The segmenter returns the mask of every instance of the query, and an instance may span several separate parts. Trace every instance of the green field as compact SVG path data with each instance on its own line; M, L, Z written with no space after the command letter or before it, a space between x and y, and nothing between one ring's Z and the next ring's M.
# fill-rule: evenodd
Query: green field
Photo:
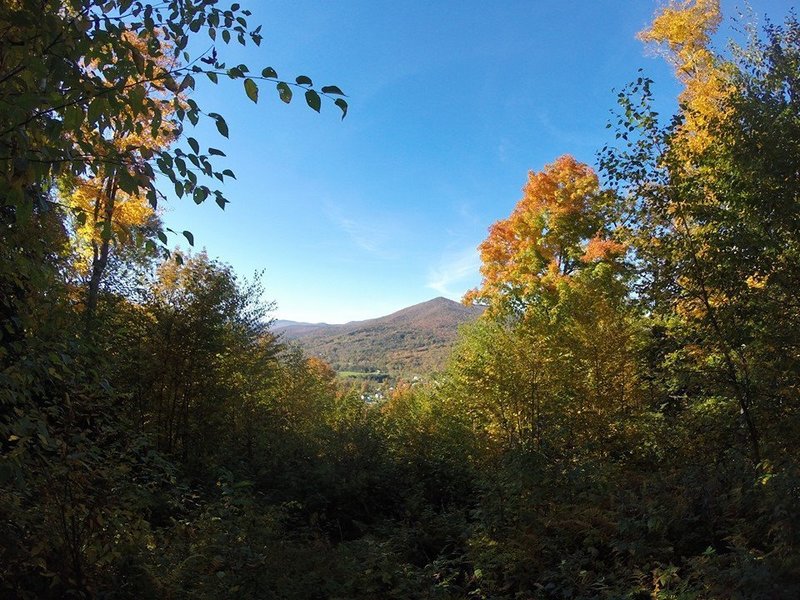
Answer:
M348 371L339 371L337 373L340 378L347 379L366 380L364 381L382 382L388 379L391 376L385 372L370 372Z

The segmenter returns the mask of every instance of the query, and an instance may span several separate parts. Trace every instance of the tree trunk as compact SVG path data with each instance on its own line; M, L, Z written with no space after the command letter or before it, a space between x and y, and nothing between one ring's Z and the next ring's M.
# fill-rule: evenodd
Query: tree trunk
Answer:
M115 199L117 190L116 175L108 177L104 192L97 199L93 216L95 226L97 225L102 207L104 222L104 230L100 243L92 241L93 251L92 269L87 292L86 310L85 315L88 329L90 327L96 312L100 287L105 270L107 266L110 248L112 223Z

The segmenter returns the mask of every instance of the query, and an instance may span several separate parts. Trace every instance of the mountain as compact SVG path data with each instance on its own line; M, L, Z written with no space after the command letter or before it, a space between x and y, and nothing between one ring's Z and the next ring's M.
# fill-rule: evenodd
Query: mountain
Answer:
M457 338L457 330L460 325L475 320L482 312L483 308L466 306L442 297L437 298L405 308L384 317L335 325L278 321L273 324L273 331L282 335L283 340L296 342L310 355L324 359L338 371L373 372L379 370L398 377L409 377L426 374L441 369Z

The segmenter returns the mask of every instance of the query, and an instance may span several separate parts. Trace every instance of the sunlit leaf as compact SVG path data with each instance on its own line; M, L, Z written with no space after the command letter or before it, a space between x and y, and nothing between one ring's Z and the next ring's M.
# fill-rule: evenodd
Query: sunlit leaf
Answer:
M258 101L258 88L256 83L252 79L248 78L244 80L244 86L247 97L255 103L259 102Z
M292 92L290 88L287 83L283 82L279 82L276 86L279 94L280 99L287 104L291 102L292 96Z

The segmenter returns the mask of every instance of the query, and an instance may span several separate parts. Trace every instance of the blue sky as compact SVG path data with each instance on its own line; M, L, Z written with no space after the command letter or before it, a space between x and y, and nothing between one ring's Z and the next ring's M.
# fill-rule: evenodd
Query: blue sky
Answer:
M192 230L197 245L245 276L264 269L265 299L277 302L276 318L335 323L374 317L441 295L455 299L479 283L477 248L492 223L507 216L519 199L529 170L538 170L565 152L594 165L596 151L612 137L605 127L618 90L642 69L656 81L655 91L664 112L672 111L679 88L665 62L649 55L634 35L648 24L658 4L651 0L407 1L374 0L325 2L245 0L242 5L252 10L251 24L263 24L261 48L221 48L229 64L246 63L254 72L271 65L285 79L306 73L317 85L338 84L348 95L350 113L342 122L337 108L325 102L319 115L308 109L299 94L289 107L280 102L271 87L262 87L258 105L247 100L239 81L203 86L193 95L205 111L223 113L230 127L230 141L219 137L212 126L186 133L229 154L218 165L234 169L238 179L225 186L230 203L223 212L211 201L197 207L189 200L170 202L164 217L168 227ZM793 4L784 0L751 1L755 14L769 13L779 20ZM731 16L740 4L723 1L723 9Z

